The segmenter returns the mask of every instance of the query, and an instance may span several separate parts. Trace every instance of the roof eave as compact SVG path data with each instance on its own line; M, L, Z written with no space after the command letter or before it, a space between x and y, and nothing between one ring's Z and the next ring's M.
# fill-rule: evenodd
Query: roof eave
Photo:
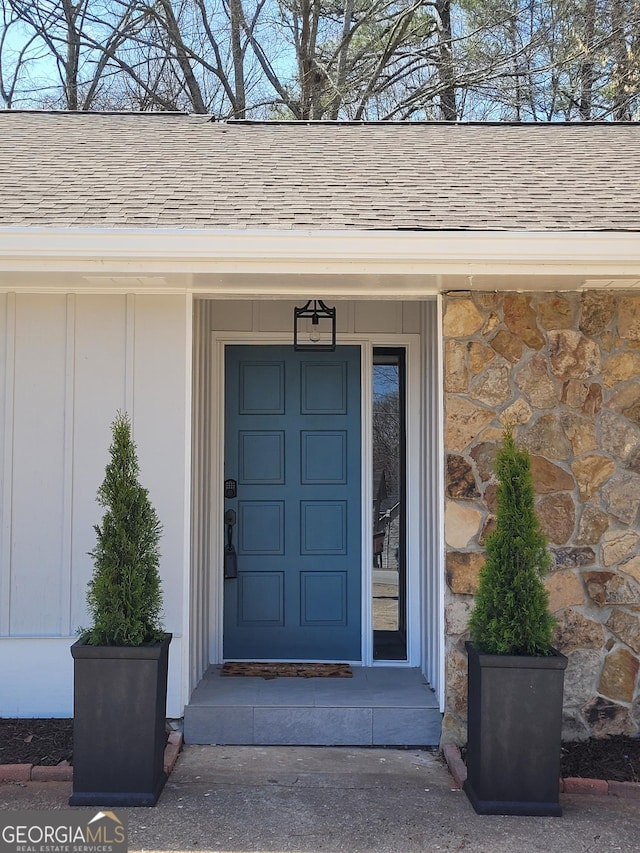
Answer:
M150 273L271 273L387 275L531 275L640 276L640 233L634 232L588 231L493 231L279 230L100 228L0 227L0 270L28 272Z

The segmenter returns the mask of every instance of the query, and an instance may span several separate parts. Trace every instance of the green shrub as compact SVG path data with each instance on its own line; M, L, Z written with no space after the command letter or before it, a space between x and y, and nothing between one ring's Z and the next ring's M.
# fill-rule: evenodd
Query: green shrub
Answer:
M498 478L496 529L486 537L486 562L481 571L475 606L469 622L472 643L479 651L490 654L529 655L542 656L552 654L554 620L548 610L548 595L542 578L551 566L551 557L535 511L534 493L529 454L516 446L511 427L504 430L503 443L496 460L496 471Z
M148 493L138 482L139 467L129 417L119 412L112 425L112 443L104 480L97 493L98 503L106 509L101 525L94 526L98 543L90 554L94 560L94 572L89 584L87 596L88 607L93 619L93 627L83 634L85 643L93 645L137 646L157 642L163 635L161 623L162 593L159 572L159 545L161 526L154 509L149 502Z

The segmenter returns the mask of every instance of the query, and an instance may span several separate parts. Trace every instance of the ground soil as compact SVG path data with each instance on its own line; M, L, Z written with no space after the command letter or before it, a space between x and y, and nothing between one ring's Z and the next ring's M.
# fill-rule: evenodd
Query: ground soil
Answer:
M67 719L0 719L0 764L24 763L42 765L56 765L62 763L72 763L72 745L73 720ZM633 738L620 736L582 742L562 744L561 775L621 781L640 782L640 737Z
M23 763L39 765L57 765L64 762L72 763L73 719L0 719L0 764L18 764Z
M640 737L615 736L601 739L591 739L585 742L563 743L561 763L563 777L575 777L605 779L611 781L623 781L640 782Z

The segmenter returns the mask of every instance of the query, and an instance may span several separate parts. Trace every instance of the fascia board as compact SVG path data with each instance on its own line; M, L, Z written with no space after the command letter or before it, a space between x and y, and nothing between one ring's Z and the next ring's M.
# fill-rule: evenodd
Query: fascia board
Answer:
M517 274L628 275L640 275L640 234L615 232L491 232L301 231L117 229L22 228L0 228L0 269L8 271L51 271L110 272L251 273L261 272L282 273L420 274L443 275Z

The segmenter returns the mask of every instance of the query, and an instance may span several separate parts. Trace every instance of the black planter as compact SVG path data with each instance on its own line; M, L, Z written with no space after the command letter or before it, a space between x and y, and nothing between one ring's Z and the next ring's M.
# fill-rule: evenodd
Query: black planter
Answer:
M464 789L477 814L560 816L559 791L564 671L568 662L565 656L557 652L547 657L508 656L480 654L471 644L467 643L469 670L467 773Z
M155 806L166 780L164 769L164 751L166 743L166 704L168 653L172 634L166 634L164 640L157 645L137 647L108 647L86 645L78 641L71 648L74 664L73 792L68 804L75 806Z

